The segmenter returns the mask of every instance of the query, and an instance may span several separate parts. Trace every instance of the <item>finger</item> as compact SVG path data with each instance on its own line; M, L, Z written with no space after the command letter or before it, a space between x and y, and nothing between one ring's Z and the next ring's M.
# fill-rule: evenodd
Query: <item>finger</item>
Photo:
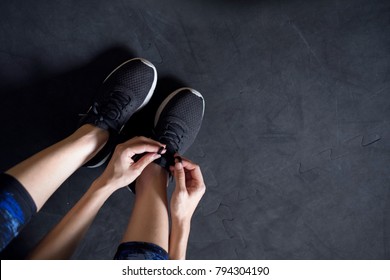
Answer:
M176 187L183 191L183 190L187 191L186 190L185 171L183 167L183 165L180 161L176 159L175 161L174 171L174 175L176 183Z
M175 154L175 159L178 158L180 158L182 164L184 169L185 169L185 172L189 171L193 179L203 182L203 176L201 170L199 166L188 159L182 157L177 154Z
M190 160L181 156L177 153L174 156L175 160L177 158L179 158L182 163L184 168L187 169L191 170L195 168L197 165Z
M161 147L166 147L166 145L147 137L139 136L140 137L135 137L121 144L126 148L131 147L137 146L136 147L141 145L144 144L152 146Z
M141 143L134 143L126 148L127 153L131 156L132 156L135 154L141 154L146 152L151 153L156 153L160 151L161 154L165 150L161 151L160 150L161 147L166 148L161 144L157 142L157 144L155 143L139 142Z
M202 173L200 168L197 164L196 166L195 164L194 169L190 170L190 171L192 178L192 179L197 180L203 183L204 183L204 181Z
M155 160L161 157L161 155L156 153L148 153L143 156L135 163L131 166L131 169L140 173L145 169L145 167Z
M166 145L150 138L149 138L142 136L138 136L131 139L124 143L129 143L129 145L140 142L154 144L160 145L165 147Z

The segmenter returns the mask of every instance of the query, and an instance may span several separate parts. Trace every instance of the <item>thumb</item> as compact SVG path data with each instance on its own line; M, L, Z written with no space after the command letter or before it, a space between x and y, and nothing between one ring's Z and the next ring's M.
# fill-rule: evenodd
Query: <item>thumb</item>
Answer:
M176 158L175 162L176 161L174 169L174 175L176 183L176 185L179 189L180 190L186 190L185 178L185 174L183 165L181 161L181 159Z

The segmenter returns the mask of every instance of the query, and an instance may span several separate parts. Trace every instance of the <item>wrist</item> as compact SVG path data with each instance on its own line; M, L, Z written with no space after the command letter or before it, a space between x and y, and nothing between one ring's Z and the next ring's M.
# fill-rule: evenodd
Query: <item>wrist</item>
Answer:
M181 229L185 229L190 228L191 222L191 218L176 217L172 217L172 227L175 227Z
M172 226L170 234L170 240L169 251L170 259L179 260L184 260L186 257L186 250L189 237L190 233L190 229L191 219L176 219L172 218Z
M107 194L109 197L116 189L107 181L103 179L105 178L100 177L99 177L92 183L91 188L94 191L99 191L97 192Z

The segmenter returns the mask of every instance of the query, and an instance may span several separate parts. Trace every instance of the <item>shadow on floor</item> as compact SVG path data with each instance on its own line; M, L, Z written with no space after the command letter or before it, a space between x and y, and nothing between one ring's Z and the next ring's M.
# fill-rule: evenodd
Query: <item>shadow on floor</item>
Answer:
M89 63L80 68L68 71L61 75L29 85L20 85L14 89L9 89L3 94L7 109L0 112L0 118L8 119L4 126L3 131L7 137L2 137L1 141L2 153L5 158L13 159L15 162L6 162L7 166L1 166L1 170L5 171L11 166L29 156L31 151L36 152L61 139L73 131L77 126L80 112L85 112L89 107L91 102L101 83L110 71L127 59L134 57L130 51L121 47L115 47L104 52ZM162 77L158 82L154 95L149 104L141 111L134 116L125 127L123 141L135 135L144 135L149 136L153 122L155 112L163 99L174 90L184 85L173 77ZM22 232L1 254L1 259L24 259L39 240L43 236L59 221L61 215L42 215L38 213L34 219L42 220L46 217L48 221L41 221L39 229L34 226L27 226ZM54 204L49 201L61 199L65 196L56 194L48 201L52 209ZM57 213L65 212L67 210L61 209Z

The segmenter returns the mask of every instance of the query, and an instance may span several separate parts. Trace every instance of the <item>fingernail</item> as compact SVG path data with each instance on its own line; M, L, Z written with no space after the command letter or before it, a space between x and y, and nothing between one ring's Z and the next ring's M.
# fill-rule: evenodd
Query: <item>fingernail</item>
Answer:
M158 154L154 154L153 157L155 159L157 159L161 157L161 154L157 153Z
M175 164L175 169L180 170L184 167L183 166L181 162L179 161L178 160Z
M182 163L182 158L180 156L176 156L175 159L176 164L178 162Z
M161 155L162 153L165 149L164 147L160 147L157 153L157 154Z

